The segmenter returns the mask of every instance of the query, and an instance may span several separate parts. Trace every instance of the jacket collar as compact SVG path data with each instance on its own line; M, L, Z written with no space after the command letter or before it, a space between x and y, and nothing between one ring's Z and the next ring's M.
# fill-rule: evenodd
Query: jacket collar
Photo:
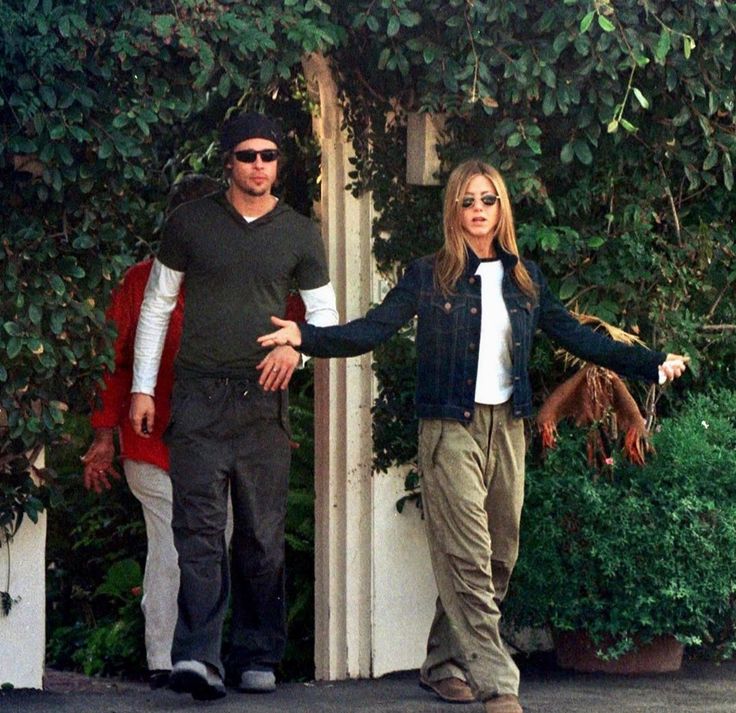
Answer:
M498 243L495 247L497 254L502 263L505 272L513 269L520 259L517 256L505 251ZM470 247L466 245L466 268L465 272L466 276L474 275L477 271L478 267L480 263L480 259L474 251Z

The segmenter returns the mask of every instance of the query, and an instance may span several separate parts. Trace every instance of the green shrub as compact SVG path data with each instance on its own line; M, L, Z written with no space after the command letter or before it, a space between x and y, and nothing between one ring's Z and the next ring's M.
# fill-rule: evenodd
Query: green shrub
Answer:
M117 674L140 675L146 668L140 595L130 591L142 584L141 570L145 562L146 545L145 530L139 504L124 483L116 483L112 489L99 495L83 489L80 458L93 438L87 419L79 416L67 416L65 444L49 449L48 460L57 473L57 487L61 501L48 520L47 557L47 659L48 665L83 671L88 674Z
M656 451L644 467L633 466L616 457L609 473L598 473L587 466L583 432L562 428L558 445L541 464L532 464L527 473L526 502L523 516L520 557L504 613L514 625L551 626L553 630L585 630L614 658L632 647L635 639L645 641L659 634L674 634L683 644L714 646L726 655L733 647L734 601L736 586L736 391L723 391L691 396L677 415L664 419L653 438Z
M95 591L91 599L92 604L101 598L112 604L112 612L92 622L84 623L78 621L55 630L49 644L49 656L56 664L65 658L88 675L101 675L122 673L141 674L141 661L145 669L145 654L143 618L140 612L142 572L138 561L127 559L115 563L108 571L103 582Z

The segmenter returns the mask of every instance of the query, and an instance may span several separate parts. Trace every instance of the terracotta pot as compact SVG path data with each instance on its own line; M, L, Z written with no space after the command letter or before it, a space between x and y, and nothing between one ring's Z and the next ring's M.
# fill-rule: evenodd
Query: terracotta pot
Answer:
M684 647L674 636L659 636L614 660L607 661L599 658L596 654L596 647L585 632L556 632L555 637L556 656L557 664L563 668L569 668L579 672L599 672L615 674L642 674L672 672L681 669Z

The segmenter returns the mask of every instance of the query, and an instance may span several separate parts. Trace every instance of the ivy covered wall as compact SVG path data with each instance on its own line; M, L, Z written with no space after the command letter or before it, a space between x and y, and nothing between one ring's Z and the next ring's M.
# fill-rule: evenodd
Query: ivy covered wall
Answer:
M663 414L677 405L684 389L700 389L712 382L736 384L736 269L734 231L733 161L736 156L733 76L736 45L734 5L720 2L673 3L638 0L607 2L458 2L374 3L369 11L357 2L349 42L335 51L358 151L353 189L372 188L380 216L375 225L375 252L380 268L389 272L438 247L441 241L441 188L407 186L404 177L406 111L446 111L448 132L440 148L446 172L461 158L479 155L499 167L510 185L522 254L539 261L554 290L569 307L596 315L636 334L655 349L688 353L693 358L691 376L666 393L657 406ZM407 420L413 396L412 344L405 337L381 348L376 368L381 386L374 426L378 467L415 459L415 424ZM544 340L532 366L537 400L561 381L563 367ZM640 386L637 395L641 403L647 396Z
M441 150L448 167L460 157L478 153L496 163L507 177L514 198L522 250L540 261L554 288L566 302L638 332L649 345L691 353L695 382L734 382L735 303L733 160L736 154L733 87L736 9L725 1L604 0L520 1L444 0L246 1L9 0L0 6L1 239L0 264L0 408L2 472L32 445L57 439L67 403L80 404L109 358L102 306L125 265L151 249L170 182L185 168L220 173L212 138L227 109L237 104L267 109L297 79L303 54L317 50L330 56L338 73L357 152L353 190L372 189L379 211L374 252L386 272L439 243L439 190L407 186L404 180L405 111L446 111L450 130ZM406 457L407 432L390 435L399 451L382 441L379 427L377 451L389 461ZM388 421L406 430L406 411L388 390L382 403L396 411ZM550 350L538 351L538 381L554 379ZM384 359L385 382L406 384Z

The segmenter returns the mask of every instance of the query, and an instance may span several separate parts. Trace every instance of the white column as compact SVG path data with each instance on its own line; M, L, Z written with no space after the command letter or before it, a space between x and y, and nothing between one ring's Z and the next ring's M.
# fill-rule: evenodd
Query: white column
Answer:
M398 515L394 503L402 495L403 477L400 473L374 474L371 409L375 396L375 380L371 367L372 355L356 358L317 361L315 379L315 576L315 650L316 678L325 680L372 676L419 666L423 658L426 636L432 618L435 590L422 523L417 510ZM371 249L373 209L370 193L354 198L346 189L353 151L345 133L341 132L342 112L329 63L323 56L310 55L302 62L310 91L320 108L312 123L322 151L321 201L318 207L332 281L335 287L342 322L361 316L382 297Z
M394 467L387 473L375 473L373 477L374 525L372 554L374 563L373 586L372 676L378 677L390 672L419 668L425 656L427 635L434 615L434 605L437 594L421 513L413 503L407 504L401 514L396 509L396 501L405 494L403 488L405 472Z
M8 591L15 601L8 615L0 614L0 685L8 683L17 688L42 688L45 656L45 575L46 512L39 514L38 522L34 523L26 517L18 531L10 542L0 542L0 590ZM43 468L43 453L36 462L36 467Z
M315 514L316 520L315 543L315 658L317 679L335 679L370 676L371 668L371 487L372 431L370 410L373 400L373 383L370 354L355 359L318 360L315 377ZM319 208L331 279L336 291L341 322L365 314L371 302L374 268L370 247L372 208L370 194L355 198L346 189L352 146L340 129L342 114L328 61L320 55L311 55L304 60L304 69L311 92L319 101L319 115L314 118L315 133L321 141L322 155L321 202Z

